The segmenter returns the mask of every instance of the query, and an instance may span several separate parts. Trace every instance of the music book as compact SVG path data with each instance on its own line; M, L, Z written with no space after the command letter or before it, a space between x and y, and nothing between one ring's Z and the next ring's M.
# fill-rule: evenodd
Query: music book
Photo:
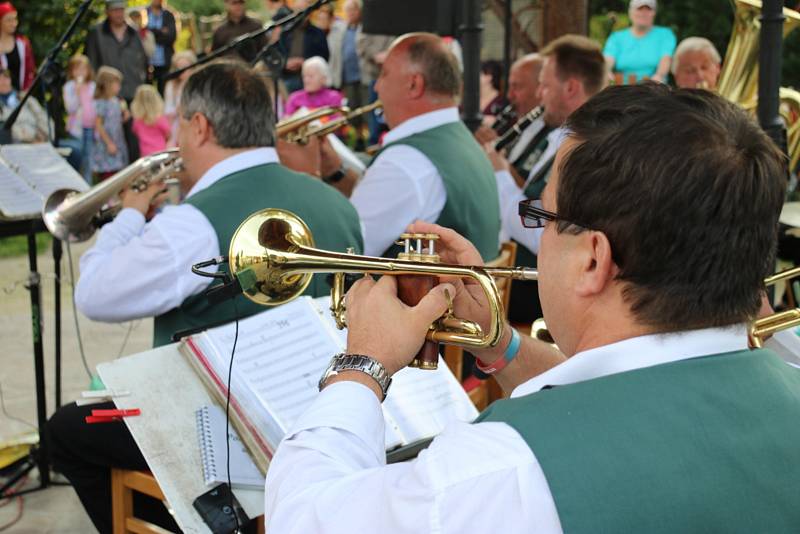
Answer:
M318 381L333 355L343 351L346 345L346 332L337 330L328 310L330 298L313 299L309 297L301 297L293 301L240 321L231 382L231 420L261 471L265 474L273 453L281 440L318 394ZM392 385L382 406L386 423L386 450L391 451L437 435L451 421L473 421L478 413L465 391L441 359L437 371L407 368L394 375ZM180 348L211 393L222 406L225 402L228 366L235 335L235 324L228 324L191 336L183 341Z
M207 486L213 486L217 484L227 482L226 450L226 422L224 410L216 405L200 407L195 413L198 438L200 449L204 481ZM229 434L231 487L236 488L250 488L263 489L265 482L265 478L249 455L236 430L231 425Z
M40 217L46 200L51 193L59 189L70 189L82 192L88 190L89 186L85 181L49 143L39 143L35 144L12 144L0 146L0 218L9 219L27 219Z

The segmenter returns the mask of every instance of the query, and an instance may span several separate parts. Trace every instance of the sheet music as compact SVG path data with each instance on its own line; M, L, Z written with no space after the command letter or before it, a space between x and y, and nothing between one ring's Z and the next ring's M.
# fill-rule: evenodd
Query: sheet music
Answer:
M478 416L478 412L463 389L445 363L441 358L436 371L405 368L394 375L392 384L383 407L390 414L398 429L404 443L408 443L439 434L447 424L453 421L471 422Z
M346 345L346 331L337 330L329 310L330 298L301 297L296 300L240 321L231 388L243 406L258 423L270 443L275 446L318 395L318 381L333 355L344 350ZM471 422L479 414L445 362L441 359L437 371L425 371L407 368L395 374L388 396L382 405L385 421L386 450L421 439L435 436L452 420ZM236 328L232 324L211 329L195 338L221 378L225 379Z
M0 156L9 164L10 168L18 174L46 199L53 191L64 188L83 191L89 188L86 182L49 143L39 143L35 144L13 144L0 146Z
M53 191L64 188L84 192L90 187L83 179L49 143L38 144L13 144L0 146L0 215L7 218L31 218L40 216L46 199Z
M4 218L22 218L28 215L40 213L43 205L44 199L21 178L13 172L6 166L0 163L0 212Z
M271 414L284 434L311 403L318 393L318 381L333 355L341 350L319 319L316 308L308 297L303 297L287 304L239 322L239 334L234 361L234 373L244 386L251 390L260 410L264 410ZM222 354L230 354L235 334L235 326L227 325L206 332Z

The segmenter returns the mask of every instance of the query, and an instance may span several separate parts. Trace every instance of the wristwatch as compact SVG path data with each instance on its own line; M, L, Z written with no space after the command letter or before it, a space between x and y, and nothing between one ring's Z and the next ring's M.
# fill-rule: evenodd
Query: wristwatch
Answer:
M345 169L343 165L331 174L323 177L322 178L323 182L330 184L336 183L342 180L346 175Z
M370 356L355 354L340 353L333 356L329 365L323 374L319 382L319 389L322 390L328 379L343 371L354 370L367 374L377 382L385 398L392 380L384 366L378 361Z

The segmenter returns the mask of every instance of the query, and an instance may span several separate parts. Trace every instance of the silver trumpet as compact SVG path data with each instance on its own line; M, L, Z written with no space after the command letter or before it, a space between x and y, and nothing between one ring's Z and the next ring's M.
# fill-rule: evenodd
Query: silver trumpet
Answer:
M71 242L81 242L90 238L99 226L112 219L120 209L119 203L113 202L120 192L127 189L142 191L152 183L163 182L171 192L177 187L177 181L169 177L183 170L182 162L177 148L160 152L141 158L94 187L82 193L69 189L62 189L55 191L47 198L43 210L43 220L50 233L59 239ZM173 201L175 196L171 194Z

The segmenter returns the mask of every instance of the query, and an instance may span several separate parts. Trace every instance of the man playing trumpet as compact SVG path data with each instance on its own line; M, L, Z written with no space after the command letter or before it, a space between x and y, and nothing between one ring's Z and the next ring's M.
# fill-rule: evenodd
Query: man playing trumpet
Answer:
M357 213L340 193L311 177L287 169L279 163L274 145L274 123L267 89L262 80L243 65L221 61L195 72L187 81L182 92L178 138L185 171L180 180L186 197L180 206L168 206L147 222L145 216L164 185L155 182L142 192L126 191L118 217L102 229L96 243L81 259L81 275L76 288L76 302L80 310L91 319L114 322L154 316L154 342L156 346L171 342L171 336L180 330L223 323L264 310L239 294L234 300L211 304L202 294L211 280L191 273L192 264L227 254L233 232L248 215L266 207L282 208L298 214L309 226L319 247L345 252L349 246L359 250L362 244ZM70 404L60 409L49 421L54 466L69 479L99 532L111 532L110 466L146 470L146 464L125 425L86 425L82 418L98 405L80 407ZM324 279L317 277L306 292L316 297L329 293ZM152 503L144 513L153 515L159 524L169 517L160 503Z
M455 294L456 315L486 323L485 306L471 287L453 280L436 287L414 308L397 300L394 277L359 280L348 294L348 353L368 356L371 368L326 375L320 395L281 444L267 474L266 516L269 532L408 532L592 533L597 532L795 532L800 514L793 497L800 491L800 372L766 350L748 351L747 324L758 312L764 277L773 271L778 217L785 189L785 158L745 112L710 92L673 90L662 84L611 87L592 98L566 121L568 135L558 152L540 207L526 202L519 208L526 226L543 228L539 258L539 290L545 318L566 359L532 338L521 338L509 329L496 349L475 352L483 367L495 376L512 398L495 403L473 424L452 424L413 462L385 466L382 400L386 393L369 372L379 365L390 375L407 365L422 343L430 323L449 307L444 293ZM470 264L481 260L475 248L452 231L418 222L410 230L441 233L443 261Z

